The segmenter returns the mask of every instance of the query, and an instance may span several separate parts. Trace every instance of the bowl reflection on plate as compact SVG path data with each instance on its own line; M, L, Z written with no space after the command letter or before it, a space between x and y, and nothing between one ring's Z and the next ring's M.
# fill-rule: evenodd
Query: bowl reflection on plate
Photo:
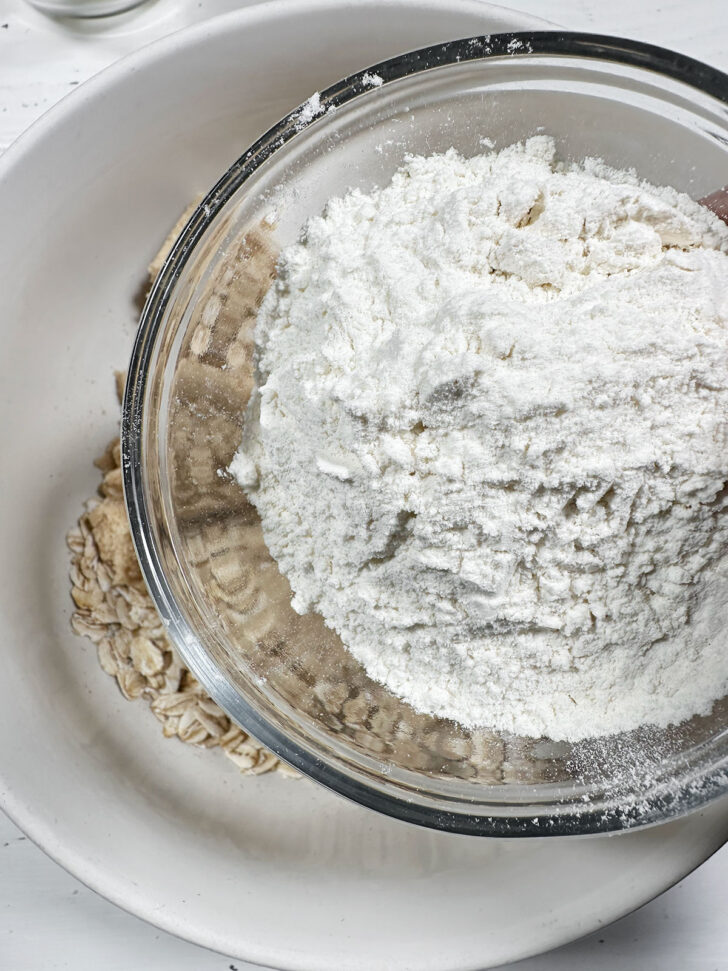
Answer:
M455 146L465 156L479 153L485 136L499 148L543 130L555 137L560 156L575 160L594 154L620 168L633 167L652 183L673 185L698 198L724 182L728 164L728 77L685 57L631 41L551 32L472 38L404 55L339 83L277 125L236 162L198 207L167 260L146 305L131 362L124 409L123 438L126 497L135 541L149 589L186 663L231 716L283 758L330 788L390 815L444 830L485 835L542 835L599 832L652 823L687 811L728 789L728 703L717 703L711 715L665 731L652 728L571 744L470 730L417 712L370 679L318 615L300 616L290 607L291 590L266 549L257 513L225 471L240 442L242 417L252 386L253 331L257 308L274 274L277 254L332 195L387 182L407 153L429 154Z

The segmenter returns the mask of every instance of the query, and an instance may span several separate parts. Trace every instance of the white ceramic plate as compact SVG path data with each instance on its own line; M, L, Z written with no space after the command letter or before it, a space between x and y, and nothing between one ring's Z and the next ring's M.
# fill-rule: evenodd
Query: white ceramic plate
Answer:
M147 262L187 202L204 188L263 130L317 89L356 69L405 49L473 33L532 26L534 21L470 0L429 0L351 3L264 3L181 33L123 61L64 101L26 135L0 162L0 329L0 422L4 476L0 505L0 609L4 666L0 683L0 797L7 812L39 845L88 885L139 916L200 944L277 968L325 971L481 969L559 945L625 913L669 886L714 851L728 835L725 804L654 830L608 838L506 842L436 834L377 816L304 781L242 778L222 757L163 740L156 722L141 704L127 704L98 666L91 646L70 634L65 533L98 481L91 462L118 427L111 371L126 362L135 320L134 300Z

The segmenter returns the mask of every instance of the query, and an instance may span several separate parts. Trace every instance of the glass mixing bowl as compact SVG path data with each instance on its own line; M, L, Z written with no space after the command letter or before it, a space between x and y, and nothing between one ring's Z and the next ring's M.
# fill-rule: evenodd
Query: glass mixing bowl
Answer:
M131 360L123 415L123 457L126 497L135 544L149 589L179 653L214 699L241 725L285 760L322 784L362 804L411 822L460 833L503 836L595 833L651 823L685 812L728 790L728 699L715 705L712 714L668 730L651 728L570 744L464 728L417 712L370 679L318 615L298 616L290 605L290 588L266 549L257 514L226 470L240 441L243 415L252 384L252 335L257 307L274 274L276 255L334 195L387 182L407 153L434 153L454 146L466 156L482 152L484 137L499 148L543 130L555 137L561 157L577 160L595 155L620 168L633 167L652 183L673 185L698 199L728 182L728 77L686 57L636 42L570 33L545 32L470 38L402 55L340 82L294 111L241 156L200 204L177 240L147 300Z

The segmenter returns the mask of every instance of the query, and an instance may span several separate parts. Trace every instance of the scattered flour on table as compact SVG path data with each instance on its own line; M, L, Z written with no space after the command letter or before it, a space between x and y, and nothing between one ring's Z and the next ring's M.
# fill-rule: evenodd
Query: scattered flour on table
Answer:
M467 160L455 153L409 159L387 187L334 199L279 260L278 276L260 308L256 329L258 388L248 409L242 445L231 467L261 514L266 542L294 591L297 611L319 611L371 676L418 709L474 726L573 740L648 724L667 725L704 712L728 689L728 657L722 632L728 617L728 513L728 229L706 210L671 188L657 188L591 158L576 165L557 162L552 139L543 136Z

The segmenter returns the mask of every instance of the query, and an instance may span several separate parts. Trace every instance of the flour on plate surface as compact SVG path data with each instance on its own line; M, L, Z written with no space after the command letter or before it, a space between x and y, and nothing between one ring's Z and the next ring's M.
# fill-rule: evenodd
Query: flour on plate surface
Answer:
M552 139L543 136L468 160L455 153L408 159L389 185L366 194L356 190L329 202L323 215L310 220L301 241L285 250L256 322L257 387L245 418L243 442L231 468L260 513L267 545L292 586L297 611L318 611L372 676L415 707L468 725L569 740L626 730L648 722L664 726L707 711L728 690L728 658L722 632L728 617L724 555L728 541L728 230L715 216L672 188L657 188L591 158L576 165L557 162Z

